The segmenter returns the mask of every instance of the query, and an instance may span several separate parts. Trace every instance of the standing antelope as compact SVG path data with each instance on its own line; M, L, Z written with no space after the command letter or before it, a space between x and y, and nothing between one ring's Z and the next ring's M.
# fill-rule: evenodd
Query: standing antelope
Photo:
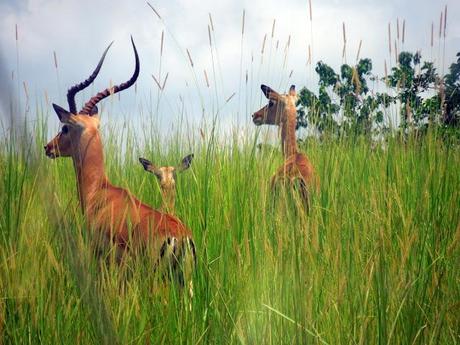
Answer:
M128 88L134 84L139 74L139 59L133 39L131 38L135 59L135 71L131 78L126 82L100 92L89 100L79 112L76 111L75 94L90 85L98 74L110 45L104 52L95 70L87 80L70 88L67 94L69 112L54 103L53 106L63 126L61 131L44 147L46 155L50 158L63 157L72 157L77 181L77 190L82 211L89 228L103 239L116 245L118 258L129 249L146 248L152 252L157 261L155 265L169 265L183 284L185 275L192 270L195 264L195 249L191 231L176 217L156 210L136 199L129 191L111 184L105 173L104 164L103 147L99 130L99 119L96 104L110 95Z
M286 181L292 185L296 180L299 180L301 196L308 210L309 205L311 188L319 189L319 181L312 165L307 156L298 150L295 131L296 131L297 116L296 107L297 95L294 84L290 88L288 94L280 94L262 83L261 88L263 93L269 101L268 105L255 112L252 116L254 124L258 126L265 124L268 125L275 125L281 127L281 145L285 161L281 167L279 167L271 179L271 188L273 190L278 180Z
M176 167L172 166L157 167L148 160L143 158L139 158L139 161L143 166L145 170L154 174L157 178L160 185L161 192L162 196L162 205L161 210L168 213L173 214L175 213L176 179L176 172L181 172L188 169L191 165L194 155L190 154L183 158L179 166Z

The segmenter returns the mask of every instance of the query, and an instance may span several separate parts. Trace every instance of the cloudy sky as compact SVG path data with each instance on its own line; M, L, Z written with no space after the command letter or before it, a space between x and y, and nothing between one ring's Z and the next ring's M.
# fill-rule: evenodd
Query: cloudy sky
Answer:
M384 60L390 66L395 63L394 53L390 56L388 45L388 27L390 22L393 51L399 22L398 50L421 50L423 56L434 59L439 68L446 70L460 48L460 22L454 18L460 18L460 1L405 0L312 0L312 21L310 21L309 0L291 0L278 1L256 0L239 1L227 0L213 1L209 0L149 1L160 17L142 0L124 1L102 0L0 0L0 90L3 114L7 113L12 99L21 103L21 113L28 111L28 118L34 118L36 104L42 106L50 121L50 125L57 127L57 121L51 111L50 101L65 105L65 95L68 87L88 77L106 46L113 40L113 44L100 74L94 85L76 99L80 106L92 94L114 83L119 83L130 77L134 63L129 37L133 35L140 54L141 72L136 90L125 91L121 96L105 102L103 106L110 107L112 117L120 119L135 118L142 114L153 117L162 125L173 126L182 114L187 121L211 120L217 112L222 122L245 124L250 114L264 102L259 87L261 82L283 91L293 84L315 88L316 82L314 64L321 59L337 69L343 61L355 63L359 44L362 39L360 57L372 57L375 74L383 75ZM442 59L444 42L438 40L439 21L446 4L448 9L444 60ZM164 90L160 95L152 75L162 84L168 74ZM346 29L346 55L343 59L343 22ZM435 37L434 48L430 47L432 22L434 26ZM405 21L405 42L401 43L403 21ZM309 44L313 65L307 65ZM162 56L160 56L162 34L164 35ZM211 25L212 21L210 48L208 30ZM192 67L186 51L189 50L193 63ZM244 11L244 34L241 33ZM54 59L54 52L57 58L57 70ZM16 42L16 24L19 38ZM376 90L384 85L375 85ZM265 35L264 53L262 48Z

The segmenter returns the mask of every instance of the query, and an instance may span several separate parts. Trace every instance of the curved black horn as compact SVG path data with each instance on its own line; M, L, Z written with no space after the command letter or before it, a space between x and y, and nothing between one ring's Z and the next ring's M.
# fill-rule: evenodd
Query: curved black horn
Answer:
M113 43L113 40L105 50L97 66L89 78L84 81L80 83L75 85L68 90L67 95L67 99L69 106L69 111L74 114L76 114L77 109L76 108L75 97L76 93L82 90L90 85L94 80L97 76L101 68L106 55L109 49Z
M109 88L105 89L104 91L100 92L89 100L85 105L80 112L82 114L91 114L91 111L95 105L103 99L111 95L126 89L133 85L136 81L138 77L139 73L139 59L136 47L133 39L131 35L131 40L135 56L135 69L134 73L131 78L127 81L119 85Z

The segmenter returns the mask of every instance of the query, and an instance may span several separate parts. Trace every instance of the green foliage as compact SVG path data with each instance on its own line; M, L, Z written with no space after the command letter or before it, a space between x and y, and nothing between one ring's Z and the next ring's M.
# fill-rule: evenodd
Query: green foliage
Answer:
M383 109L387 108L394 99L385 93L371 94L368 85L368 80L372 78L372 63L370 59L361 59L355 67L345 64L341 66L340 75L336 74L331 67L320 61L315 69L319 76L319 96L315 95L312 91L306 88L302 88L299 94L298 111L298 122L297 127L306 127L310 125L321 134L331 134L338 136L352 134L361 134L372 135L374 127L379 126L383 123ZM338 102L334 101L329 94L336 94Z
M407 52L401 52L399 55L399 62L398 66L392 68L392 72L388 77L388 85L396 90L398 100L400 101L401 127L406 129L409 125L420 127L430 119L433 120L440 112L440 102L435 100L440 96L423 97L422 94L426 92L434 91L439 77L432 62L425 62L420 67L421 61L421 53L414 54ZM437 104L437 108L432 107Z
M449 69L449 73L444 77L445 87L445 113L443 118L443 122L446 126L453 127L460 127L460 51L457 55L457 61L454 63L452 63Z
M384 79L387 83L388 93L374 93L369 89L368 82L377 79L372 74L372 61L368 59L361 59L356 66L342 65L339 74L326 64L320 61L316 66L315 70L319 77L319 92L317 97L311 90L304 88L299 92L298 113L298 122L297 127L310 127L321 134L332 134L336 136L361 135L371 136L375 134L389 133L388 127L392 123L384 123L385 113L392 104L399 104L400 128L405 134L409 128L425 132L428 125L450 127L460 132L460 53L457 54L457 61L450 66L448 74L441 78L432 62L422 61L421 53L400 52L397 66L393 67L390 74Z

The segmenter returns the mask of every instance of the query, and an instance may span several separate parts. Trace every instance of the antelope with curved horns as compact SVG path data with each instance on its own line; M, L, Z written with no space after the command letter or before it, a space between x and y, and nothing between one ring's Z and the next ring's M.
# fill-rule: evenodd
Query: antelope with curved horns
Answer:
M281 167L279 167L271 179L271 188L273 189L278 181L286 181L292 185L297 180L299 180L301 196L308 210L309 207L311 189L314 187L318 193L319 189L319 179L314 170L313 166L305 154L299 152L295 135L297 121L296 116L297 115L296 108L297 94L294 85L291 85L288 94L280 94L262 83L261 88L269 103L253 114L252 118L255 125L259 126L264 124L269 125L275 125L281 127L281 145L285 161Z
M145 158L139 158L139 162L141 163L145 170L154 174L157 178L160 185L161 192L162 196L162 205L161 210L170 213L174 214L175 212L176 179L176 172L182 172L188 169L191 165L194 155L190 154L182 159L181 163L177 166L168 166L158 167Z
M105 174L104 164L103 147L99 130L99 121L96 104L110 95L128 88L135 83L139 74L139 58L134 42L131 36L135 59L135 71L131 78L126 82L114 87L106 89L90 99L77 114L74 98L75 94L91 84L98 74L110 45L104 52L95 70L87 80L69 89L67 96L70 112L55 104L53 106L60 120L63 124L62 129L45 147L45 153L49 158L66 157L72 158L77 180L77 189L82 211L89 228L105 240L116 245L118 257L131 248L147 248L158 258L155 267L160 264L170 266L182 285L185 279L194 268L196 261L195 247L190 230L176 217L156 210L138 200L127 190L112 185Z

